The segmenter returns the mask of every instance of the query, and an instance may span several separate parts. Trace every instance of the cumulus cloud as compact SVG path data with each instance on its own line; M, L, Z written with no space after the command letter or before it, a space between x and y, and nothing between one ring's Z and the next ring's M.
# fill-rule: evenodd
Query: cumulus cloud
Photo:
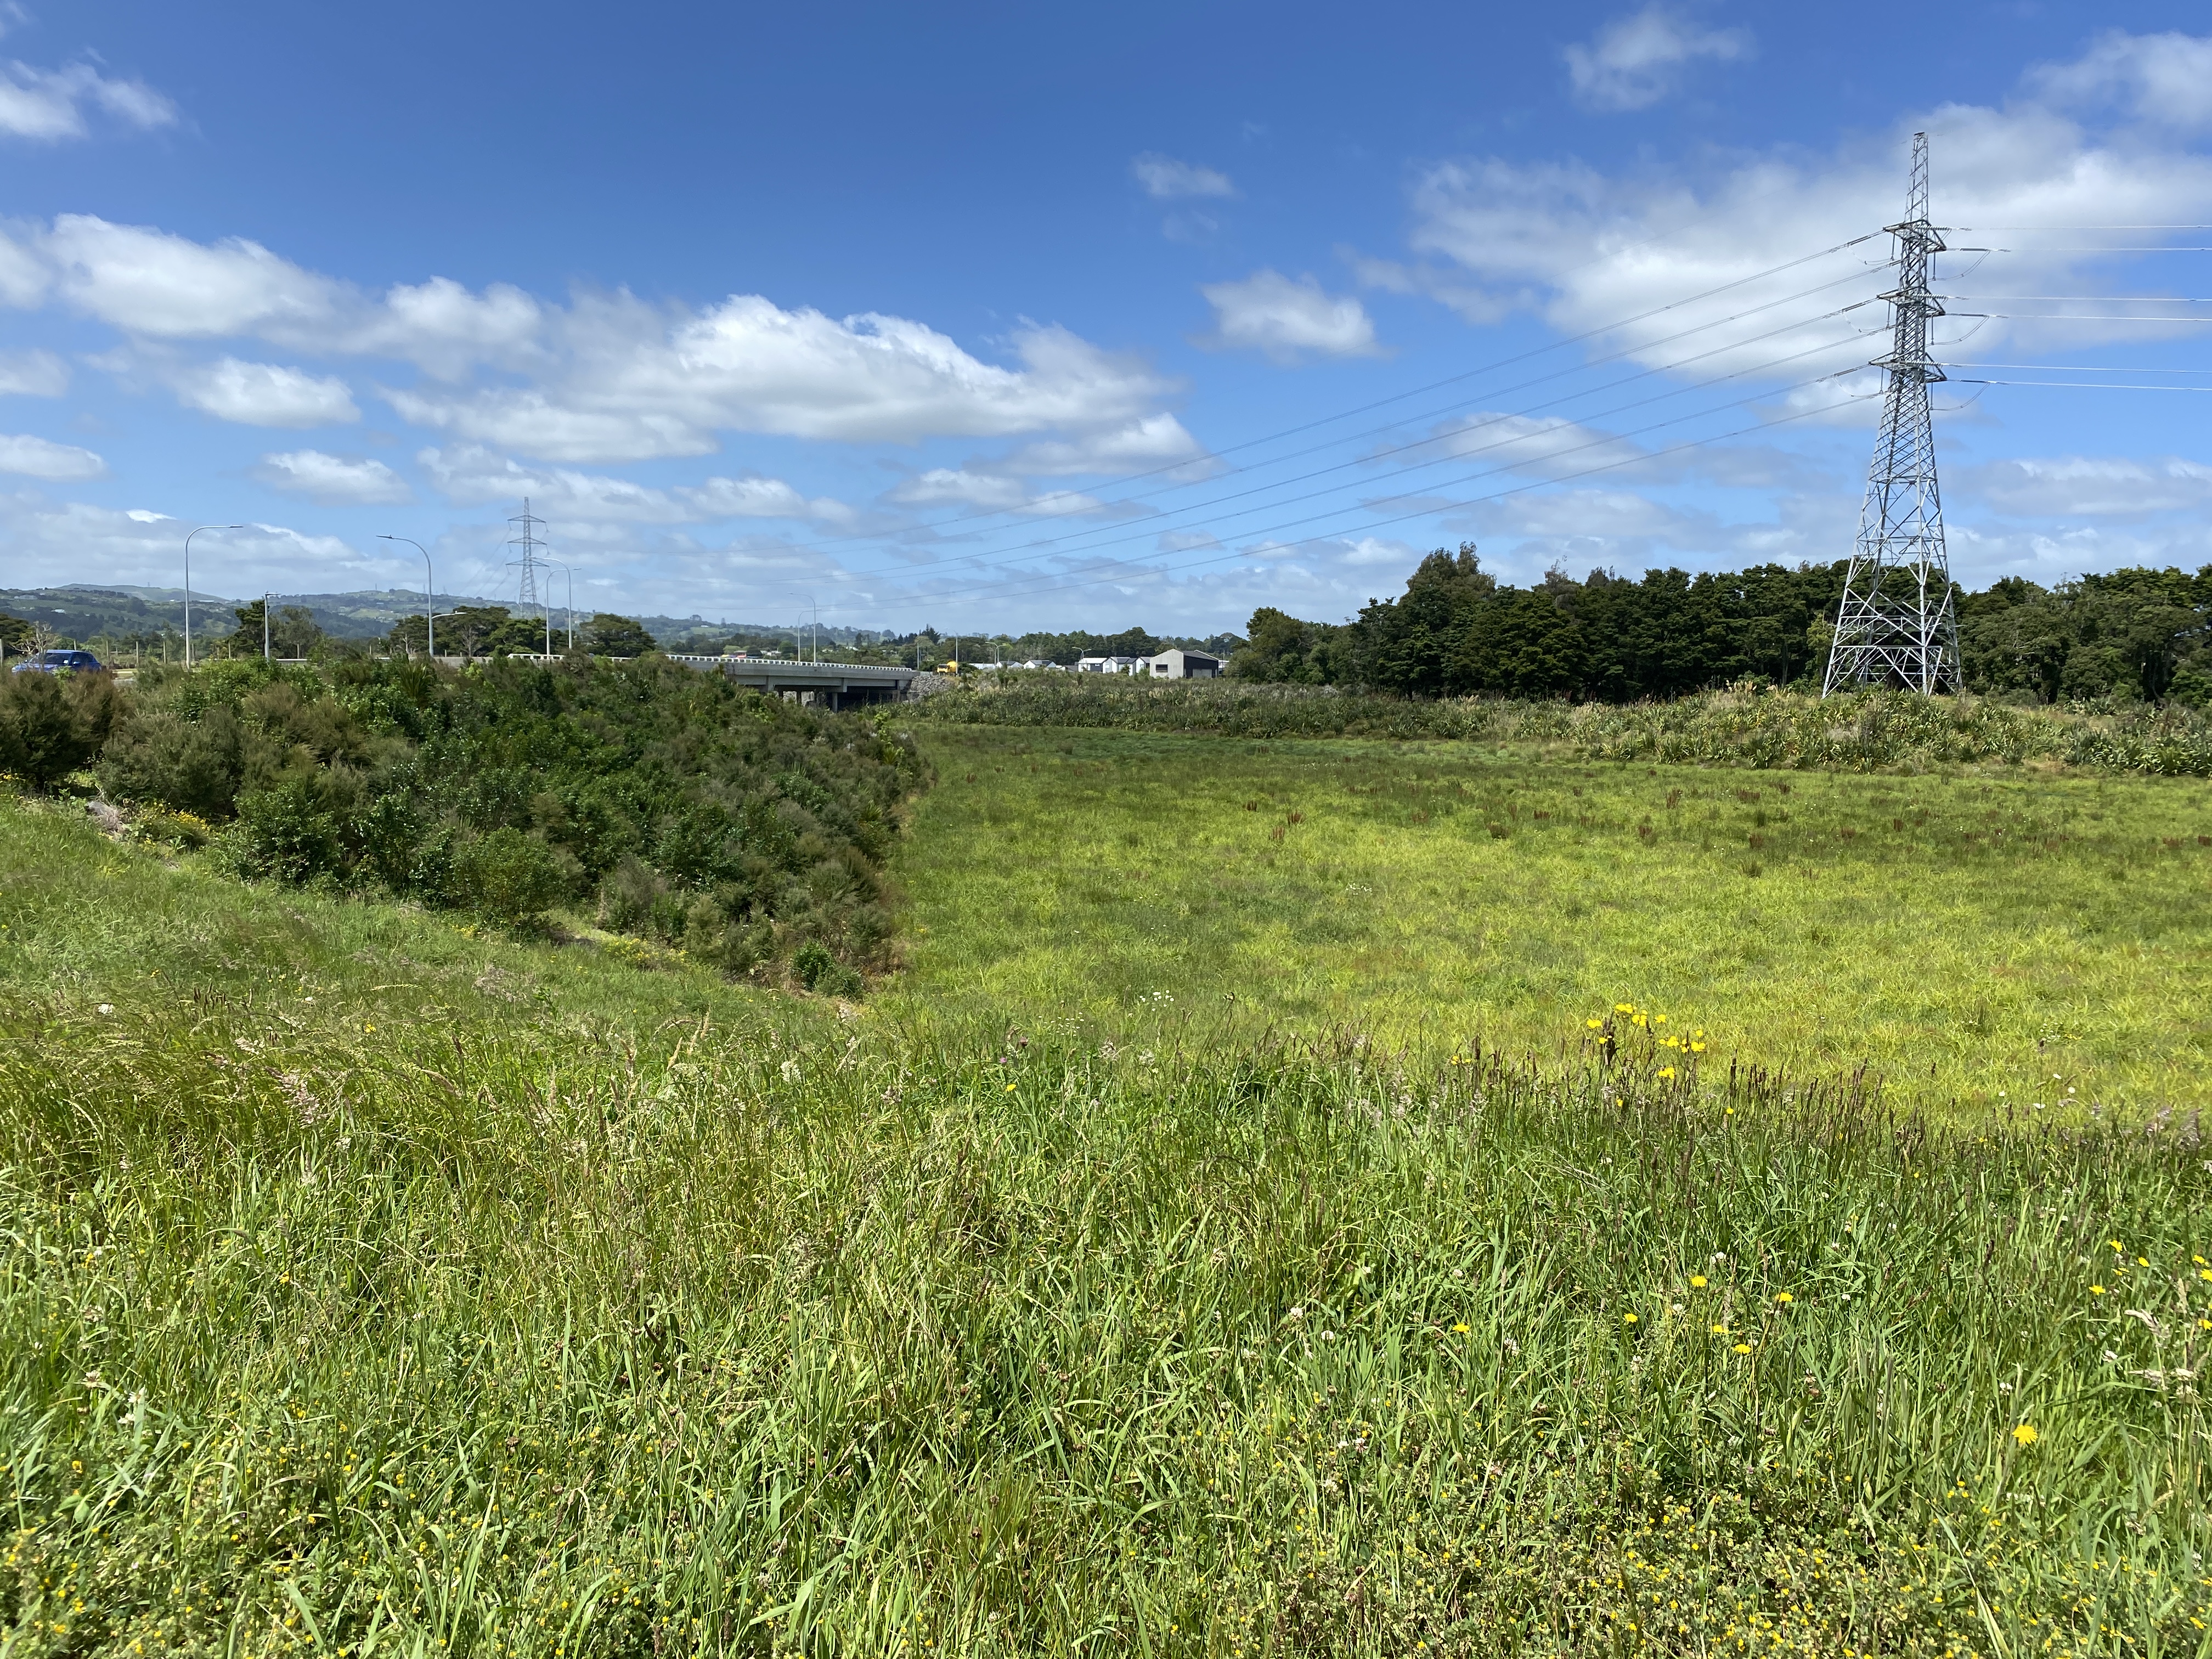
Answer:
M957 468L931 469L903 482L890 492L890 499L902 505L962 505L1030 517L1093 517L1109 510L1109 504L1079 490L1057 489L1034 494L1017 478Z
M91 451L27 435L0 435L0 472L54 481L82 481L104 476L106 471L103 458Z
M1650 106L1675 90L1686 67L1696 60L1733 61L1750 55L1752 39L1743 29L1705 29L1668 7L1655 4L1607 24L1591 42L1571 45L1564 52L1575 97L1589 109L1622 112Z
M2081 58L2071 63L2039 67L2027 77L2027 85L2036 96L2060 106L2114 107L2141 118L2188 132L2212 125L2212 40L2173 32L2135 37L2116 31L2102 35Z
M8 546L12 580L28 586L82 581L91 570L104 582L174 587L181 582L181 544L191 521L147 508L116 509L74 501L56 501L36 489L0 494L0 544ZM191 548L195 593L244 594L270 591L343 591L386 584L396 567L391 559L362 556L339 538L306 534L281 525L258 524L199 538Z
M2130 517L2178 511L2200 513L2212 505L2212 465L2177 457L2150 459L2068 456L2007 460L1978 465L1955 476L1959 492L1978 497L1999 513L2013 516Z
M82 64L48 70L11 60L0 66L0 134L43 142L82 138L89 134L88 112L97 111L128 126L148 131L172 125L178 119L174 104L139 80L112 79Z
M853 441L915 441L932 436L1006 436L1057 427L1093 428L1138 420L1171 386L1139 361L1103 350L1060 327L1024 324L1010 340L1018 368L980 361L945 335L912 320L872 313L836 319L810 307L787 311L759 295L737 295L702 313L649 307L626 295L580 301L566 319L563 368L546 387L488 388L465 394L396 389L386 396L404 418L456 436L553 460L622 460L708 453L720 429Z
M170 378L181 402L227 421L257 426L299 428L359 421L360 413L345 383L335 378L318 377L297 368L224 357L216 362L174 370Z
M1160 412L1074 439L1042 441L1024 446L1000 464L1003 471L1023 476L1066 476L1146 471L1172 466L1178 478L1199 476L1209 460L1202 447L1172 413Z
M1380 355L1371 320L1356 296L1328 295L1310 275L1293 280L1269 268L1241 281L1205 285L1200 290L1216 313L1214 330L1198 343L1217 349L1256 350L1279 362L1295 362L1301 356L1352 356Z
M511 502L527 495L538 512L562 520L594 524L683 525L741 519L791 519L836 523L851 519L851 508L831 498L810 499L782 480L756 476L709 477L700 484L662 490L622 478L568 469L529 466L480 446L464 445L447 449L427 447L416 457L441 495L459 506Z
M1817 374L1873 355L1852 337L1884 312L1875 303L1840 319L1822 313L1875 296L1886 284L1887 240L1880 237L1767 277L1759 274L1897 217L1911 133L1917 126L1931 133L1936 217L1953 226L2201 222L2212 210L2212 157L2142 135L2097 132L2037 94L2047 74L2003 108L1950 105L1822 158L1791 152L1740 161L1701 181L1673 172L1603 173L1578 162L1520 164L1492 158L1452 161L1427 169L1413 189L1414 252L1456 274L1462 291L1448 298L1464 311L1531 309L1565 334L1597 334L1646 365L1667 364L1734 341L1741 349L1702 358L1694 373L1728 372L1795 356L1788 374ZM2094 292L2097 276L2091 256L2058 252L2007 253L1977 273L1975 292ZM2100 337L2096 324L1990 322L1975 342L1978 352L2006 337L2045 347ZM1956 342L1973 324L1960 318L1939 329L1938 342ZM1376 272L1413 285L1419 267ZM1940 259L1938 277L1965 264Z
M373 505L404 503L413 499L407 483L386 464L374 459L334 456L313 448L265 455L252 474L261 482L281 493L304 497L322 505Z
M69 367L61 358L48 350L36 349L0 354L0 395L58 397L66 393L70 377Z
M507 284L474 291L441 277L374 295L304 268L246 239L199 243L155 228L65 214L48 227L0 226L0 302L28 308L52 301L119 330L145 350L185 341L252 337L300 354L382 357L413 362L428 378L386 394L401 416L459 440L563 464L709 453L725 430L859 442L1107 432L1146 420L1176 386L1139 359L1100 348L1056 325L1023 322L1003 343L1008 362L987 361L922 322L869 312L840 319L742 294L703 308L647 303L626 292L580 295L552 305ZM466 383L484 367L509 372L501 384Z
M1234 198L1237 191L1229 176L1211 167L1183 161L1157 153L1146 153L1133 160L1132 173L1148 196L1158 200Z

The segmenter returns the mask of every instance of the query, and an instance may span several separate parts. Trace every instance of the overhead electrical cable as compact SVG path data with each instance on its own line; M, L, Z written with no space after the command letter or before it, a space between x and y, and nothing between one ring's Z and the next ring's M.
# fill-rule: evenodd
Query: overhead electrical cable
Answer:
M1539 465L1591 449L1620 444L1650 433L1762 401L1768 397L1799 391L1834 380L1856 369L1847 369L1813 377L1794 384L1615 434L1601 434L1583 442L1549 452L1540 461L1491 468L1437 484L1434 488L1445 490L1504 474L1528 470L1528 465ZM1359 529L1456 509L1455 503L1426 506L1402 514L1375 520L1372 516L1377 507L1416 499L1416 492L1409 491L1372 498L1351 506L1332 508L1237 532L1243 537L1269 536L1285 530L1303 528L1328 520L1356 515L1364 519ZM1155 525L1133 534L1093 544L1088 551L1158 535L1160 527ZM1674 450L1643 453L1624 459L1618 465L1656 459ZM1030 551L1029 557L1051 547L1049 541ZM1543 487L1540 482L1522 488ZM1028 578L1014 577L1006 580L1019 581ZM1035 573L1041 580L1048 573ZM1694 447L1700 439L1686 447ZM1819 408L1806 412L1820 412Z
M1528 416L1562 404L1591 397L1729 351L1841 318L1880 301L1876 295L1808 318L1799 319L1756 335L1734 340L1668 363L1652 366L1594 387L1585 387L1522 409L1490 413L1486 420L1443 434L1437 434L1384 451L1272 481L1267 483L1163 510L1147 521L1152 532L1166 527L1161 521L1254 495L1267 493L1372 463L1382 457L1448 442L1501 421ZM929 558L906 560L904 569L931 564L970 561L994 554L1030 557L1039 548L1064 538L1031 538L1012 547L953 550ZM1861 331L1839 340L1825 342L1805 351L1786 355L1709 380L1695 381L1658 396L1670 396L1779 367L1820 350L1838 349L1868 335ZM1662 339L1610 355L1608 362L1741 320L1785 300L1752 308L1686 329ZM1541 375L1500 391L1509 392L1540 385L1589 366L1581 364L1575 368ZM1457 457L1445 456L1435 460L1409 464L1407 471L1444 463ZM1105 533L1105 526L1066 532L1069 538ZM1465 407L1462 402L1425 413L1419 419ZM1835 285L1830 283L1789 298L1796 299ZM1597 412L1588 418L1620 411L1617 409ZM1011 525L1000 534L1026 528ZM1652 398L1620 407L1639 407ZM1109 507L1123 504L1118 501L1101 504Z
M1001 561L1036 556L1042 551L1080 552L1098 546L1115 545L1170 531L1185 531L1266 511L1271 511L1332 493L1327 489L1267 501L1210 517L1170 524L1164 522L1168 518L1217 503L1200 503L1148 520L1142 530L1123 534L1113 533L1119 526L1101 526L1062 536L1036 538L1018 548L991 550L965 556L979 562L994 553ZM1844 349L1881 331L1859 331L1842 339L1826 341L1802 350L1666 391L1606 410L1592 411L1573 424L1626 411L1670 398L1703 390L1759 374L1824 352ZM1498 449L1529 443L1532 435L1525 432L1516 432L1490 443L1452 452L1435 459L1395 470L1400 476L1437 465L1449 465ZM1533 410L1495 414L1477 423L1440 436L1421 441L1422 445L1451 441L1505 422L1529 418ZM1710 409L1673 418L1638 430L1651 430L1715 411ZM1723 410L1753 399L1743 399L1714 407ZM1362 463L1355 461L1324 471L1334 471ZM1599 438L1598 442L1616 441L1619 435L1636 435L1629 434ZM1809 385L1833 376L1826 374L1799 385ZM1551 403L1534 406L1537 410L1565 399L1553 399ZM1408 498L1402 495L1378 498L1383 501ZM1103 537L1104 540L1091 541L1092 537ZM1263 486L1271 490L1280 485ZM1308 477L1325 476L1321 471ZM959 562L957 556L949 562Z
M2049 381L1978 379L1972 377L1949 377L1951 384L2090 390L2124 390L2197 393L2212 392L2212 386L2188 386L2084 381Z
M1220 456L1237 453L1378 410L1601 336L1606 335L1862 245L1887 233L1876 230L1627 317L1598 325L1474 368L1358 405L1215 450L1210 455L1188 457L1112 479L1092 489L1140 481L1189 468ZM856 532L792 544L795 550L817 550L852 541L882 539L871 532ZM916 526L927 529L1001 516L1004 509L985 509ZM1033 499L1032 505L1057 495L1078 495L1085 492L1070 488ZM1876 270L1891 262L1883 260L1867 268Z
M1658 459L1833 411L1835 408L1881 397L1874 392L1847 397L1842 403L1799 410L1729 432L1689 441L1662 449L1598 465L1556 477L1540 479L1479 496L1437 505L1373 521L1369 529L1441 513L1462 511L1535 489L1548 488L1623 467ZM921 596L922 602L947 603L975 597L1021 598L1029 594L1139 580L1149 575L1165 575L1250 556L1238 550L1198 559L1164 563L1117 567L1115 573L1086 580L1070 580L1066 575L1036 573L1032 586L1015 586L1030 578L1016 578L974 588L934 592Z

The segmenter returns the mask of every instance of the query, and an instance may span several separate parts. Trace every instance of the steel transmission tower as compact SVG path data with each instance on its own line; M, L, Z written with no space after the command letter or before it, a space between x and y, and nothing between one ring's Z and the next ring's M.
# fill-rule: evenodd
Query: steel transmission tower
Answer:
M1893 335L1890 351L1874 363L1887 377L1881 423L1824 684L1824 696L1861 684L1900 686L1926 694L1960 690L1960 653L1937 481L1929 386L1946 378L1929 353L1929 323L1944 312L1928 288L1931 257L1947 246L1929 219L1929 142L1924 132L1914 136L1908 216L1887 228L1896 240L1899 285L1883 296L1893 307Z
M549 562L541 556L546 544L541 534L545 523L531 514L528 497L525 497L522 514L509 518L508 522L514 532L507 544L522 550L520 558L507 562L520 567L518 601L523 608L542 608L545 630L545 654L552 655L550 598L550 580L549 570L543 595L539 592L538 571L540 565Z

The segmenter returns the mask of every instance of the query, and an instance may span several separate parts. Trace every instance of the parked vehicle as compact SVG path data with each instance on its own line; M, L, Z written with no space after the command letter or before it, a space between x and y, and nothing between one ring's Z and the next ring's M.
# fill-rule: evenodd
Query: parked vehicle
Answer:
M92 653L81 649L51 649L14 665L14 672L100 672L104 666Z

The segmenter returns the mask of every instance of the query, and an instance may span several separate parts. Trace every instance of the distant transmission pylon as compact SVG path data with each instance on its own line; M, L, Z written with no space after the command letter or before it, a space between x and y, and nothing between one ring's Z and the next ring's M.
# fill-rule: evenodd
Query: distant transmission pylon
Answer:
M530 514L529 498L525 497L522 514L509 518L508 522L514 532L507 544L521 549L521 557L507 562L520 566L518 602L525 610L534 607L542 609L545 629L545 654L552 655L550 598L550 571L542 599L536 574L539 564L546 562L538 556L546 545L542 536L544 522Z
M1899 686L1927 694L1960 689L1960 650L1940 504L1929 386L1946 378L1929 352L1929 323L1944 313L1928 287L1931 257L1947 246L1929 221L1929 146L1925 132L1914 136L1908 216L1888 229L1895 238L1899 283L1884 297L1893 307L1893 336L1890 351L1873 363L1887 375L1881 422L1822 695L1862 685Z

